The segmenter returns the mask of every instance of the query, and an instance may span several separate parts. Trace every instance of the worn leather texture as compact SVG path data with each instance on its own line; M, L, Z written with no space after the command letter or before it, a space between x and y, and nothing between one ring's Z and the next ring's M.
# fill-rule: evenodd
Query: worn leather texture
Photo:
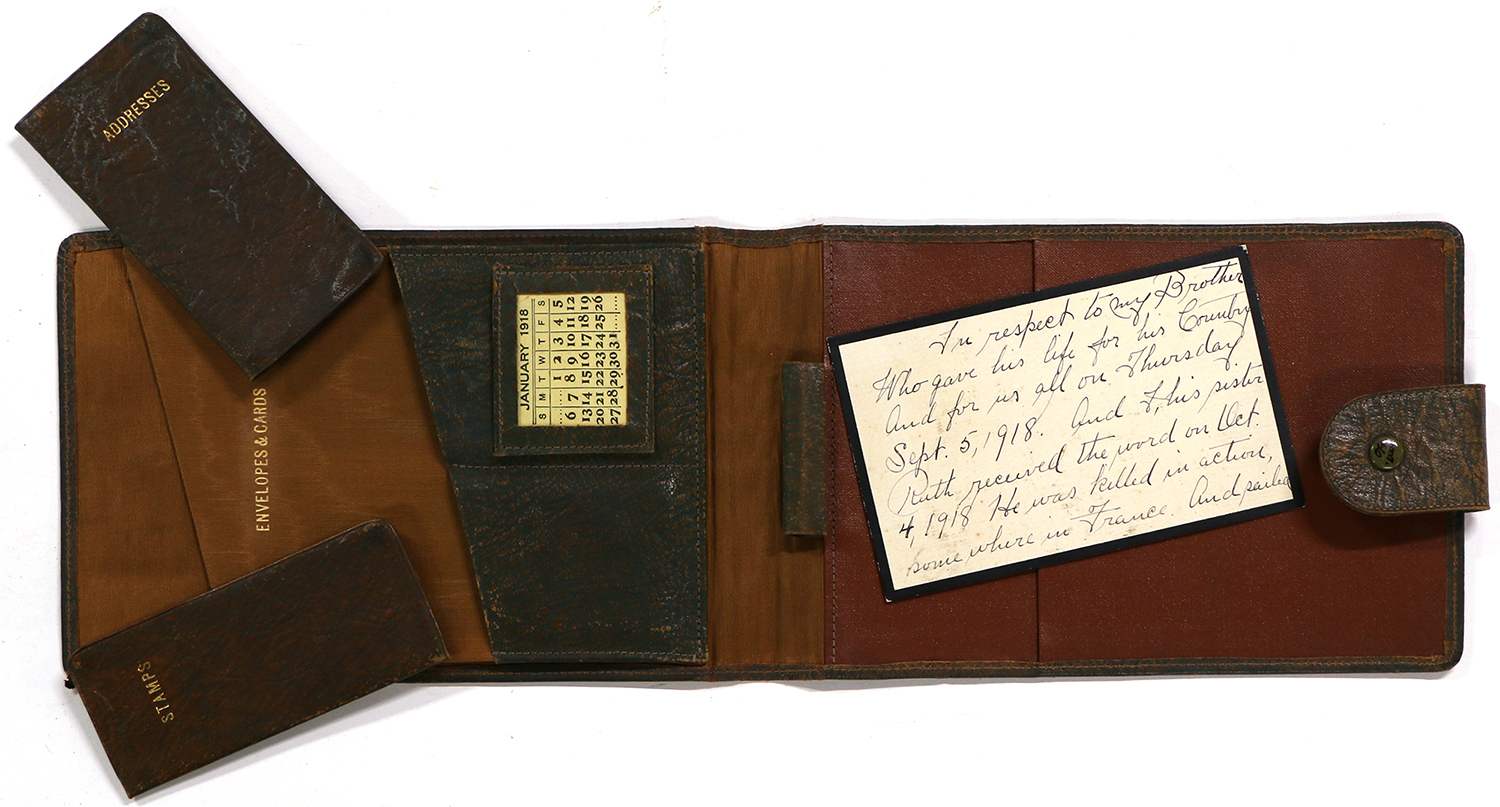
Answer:
M378 250L163 19L145 13L34 108L15 127L249 376L259 375L375 275L383 262Z
M696 243L646 247L624 244L539 249L450 246L395 246L390 253L408 310L418 358L467 534L495 661L500 662L653 662L701 664L707 661L706 369L704 359L703 253ZM628 369L649 385L650 414L636 422L654 424L649 453L597 454L607 429L518 427L521 438L497 436L494 392L507 380L495 376L511 367L493 318L496 273L609 281L609 272L635 272L651 266L649 320L634 323L649 330ZM537 456L496 456L495 447L541 434L551 451Z
M1323 433L1320 455L1326 483L1343 502L1364 514L1391 515L1488 509L1484 385L1453 385L1378 393L1358 397L1337 411ZM1382 437L1392 437L1405 453L1398 464L1386 471L1376 467L1370 459L1370 443Z
M258 571L194 598L155 617L79 649L69 660L69 670L119 780L132 797L445 660L447 653L421 587L392 526L372 520Z
M781 503L783 531L789 535L823 536L826 528L826 428L823 396L825 387L824 368L821 364L788 362L782 365L782 408Z
M378 312L366 309L364 292L288 360L293 368L306 350L328 369L309 373L391 403L432 397L426 442L370 437L371 490L398 492L404 483L379 479L408 465L477 466L452 477L470 499L500 502L518 492L552 500L582 482L654 488L669 519L684 518L690 495L701 495L707 546L706 664L492 657L476 593L466 654L418 675L423 681L842 679L933 677L1431 671L1456 663L1462 645L1462 517L1435 513L1376 519L1343 505L1321 479L1305 479L1306 510L900 603L883 603L858 500L847 493L840 417L828 424L828 537L787 535L781 524L782 363L822 361L826 333L909 317L904 308L936 311L1245 243L1251 250L1295 451L1305 468L1316 459L1322 428L1350 395L1462 381L1462 239L1446 224L1155 226L812 227L786 231L666 230L370 233L378 244L394 248L529 255L540 269L589 261L577 253L607 253L598 261L663 265L645 252L701 257L706 311L707 481L674 465L608 471L601 467L686 449L679 432L657 423L657 454L493 457L491 269L434 274L423 281L444 289L404 299L410 309L452 298L450 340L426 348L441 374L418 373L415 345L388 336L403 321L396 284L380 287ZM120 399L119 388L149 388L155 372L172 411L187 411L168 389L189 387L152 356L159 334L131 302L148 282L107 234L71 238L59 253L59 338L63 441L64 648L131 623L204 590L203 560L185 503L197 479L172 477L180 422L147 394ZM429 508L415 504L391 518L401 531L451 647L458 647L459 597L443 617L440 593L475 586L462 533L405 527ZM374 410L353 405L301 410L351 440L373 428ZM540 613L538 634L522 623L504 627L537 650L568 619ZM589 516L555 510L559 523L577 532L615 517L608 501ZM1365 314L1374 303L1410 325L1396 341ZM402 369L370 387L343 361ZM288 401L316 394L317 385L305 379L281 393ZM543 593L533 609L578 607ZM155 468L149 479L116 474L119 467ZM248 415L230 397L225 422ZM629 579L650 586L651 573L636 570ZM636 522L646 506L621 510ZM556 472L552 489L536 481Z

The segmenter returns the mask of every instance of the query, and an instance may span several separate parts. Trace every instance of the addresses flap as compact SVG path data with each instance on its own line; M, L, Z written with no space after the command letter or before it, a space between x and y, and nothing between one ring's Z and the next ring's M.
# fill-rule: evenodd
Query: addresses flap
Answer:
M392 526L379 520L368 522L77 651L70 659L70 672L112 765L127 793L131 797L443 661L448 656L428 603Z
M383 256L164 20L148 13L140 17L39 104L15 127L251 378L261 373L370 279L381 266Z

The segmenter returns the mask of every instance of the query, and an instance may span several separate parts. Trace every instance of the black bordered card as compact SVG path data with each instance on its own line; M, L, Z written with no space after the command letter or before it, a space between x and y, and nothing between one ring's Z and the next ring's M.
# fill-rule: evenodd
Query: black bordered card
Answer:
M1304 501L1246 248L1240 247L832 338L828 343L886 599L894 601L1295 509Z

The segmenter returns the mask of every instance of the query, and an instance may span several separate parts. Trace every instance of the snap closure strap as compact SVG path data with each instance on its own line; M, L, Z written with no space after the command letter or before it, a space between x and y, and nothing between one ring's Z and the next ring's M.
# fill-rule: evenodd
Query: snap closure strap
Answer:
M1337 496L1354 509L1372 515L1488 510L1484 385L1453 385L1365 395L1348 403L1336 413L1323 433L1320 454L1324 477Z
M826 520L826 459L824 389L824 365L809 363L784 363L782 369L782 472L781 495L783 532L789 535L824 535Z

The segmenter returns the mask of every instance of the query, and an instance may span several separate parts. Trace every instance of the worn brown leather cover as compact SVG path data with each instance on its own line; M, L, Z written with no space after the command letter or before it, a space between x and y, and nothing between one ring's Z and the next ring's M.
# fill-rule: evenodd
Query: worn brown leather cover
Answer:
M127 796L134 796L440 662L448 656L427 601L393 528L386 522L372 520L78 650L68 660L69 671Z
M377 249L164 20L145 13L29 112L15 127L250 377L256 376L299 341L377 272L382 260Z
M706 664L484 661L472 655L421 674L420 680L863 678L1241 672L1372 672L1442 670L1458 661L1462 636L1462 518L1442 515L1367 517L1342 504L1317 474L1305 479L1306 509L894 604L884 603L840 417L827 417L827 536L788 535L781 524L782 363L821 361L826 336L1244 244L1250 251L1298 464L1315 468L1322 427L1352 395L1462 381L1462 238L1447 224L1408 224L1167 226L814 227L788 231L676 230L371 233L380 245L545 253L649 250L663 245L702 254L706 309L708 483ZM203 585L197 546L180 541L148 564L130 565L138 541L102 529L121 495L106 467L134 460L170 469L183 449L162 441L182 421L149 397L112 409L110 385L141 384L173 397L175 365L154 363L149 313L136 311L115 241L92 234L74 238L60 253L60 338L64 416L65 644L148 610L156 602ZM411 536L424 586L473 591L474 579L452 533L420 532ZM159 513L133 515L132 535L147 533L197 495L166 478L149 493L164 504ZM473 593L442 627L487 650ZM362 346L368 360L414 364L410 339ZM355 342L344 311L330 322L324 362ZM449 412L468 411L463 384L425 392ZM392 287L364 315L388 323L402 303ZM1373 304L1401 319L1399 339L1365 314ZM479 295L464 315L487 329L492 302ZM435 426L425 422L424 462L439 462ZM471 419L480 434L492 420L488 401L480 400ZM488 398L490 375L454 375ZM129 437L99 426L120 414L129 415ZM482 344L472 333L450 341L457 352ZM381 458L391 468L412 454L404 448ZM506 485L495 485L496 503L514 502ZM832 390L824 389L825 412L837 412ZM479 440L474 455L492 456L491 443ZM340 374L325 383L355 391ZM392 385L414 383L409 368Z

